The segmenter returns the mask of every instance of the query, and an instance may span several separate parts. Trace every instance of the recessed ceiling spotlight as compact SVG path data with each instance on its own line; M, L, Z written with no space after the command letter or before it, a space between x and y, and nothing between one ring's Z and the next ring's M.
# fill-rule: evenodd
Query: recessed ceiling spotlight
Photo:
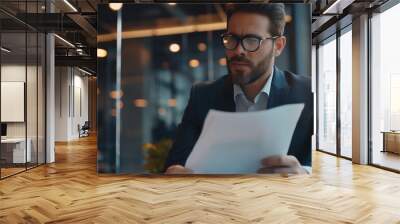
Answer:
M121 9L123 7L123 3L109 3L109 8L113 10L113 11L117 11Z

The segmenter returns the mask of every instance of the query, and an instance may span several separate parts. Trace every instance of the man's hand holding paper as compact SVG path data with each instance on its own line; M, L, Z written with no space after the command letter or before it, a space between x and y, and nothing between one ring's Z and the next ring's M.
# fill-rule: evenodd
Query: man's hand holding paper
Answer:
M291 104L263 111L240 113L233 113L211 110L207 117L201 134L186 162L185 168L189 169L198 174L233 174L263 172L276 172L278 168L283 169L289 173L299 173L304 172L295 157L287 156L287 154L293 133L303 108L304 104Z

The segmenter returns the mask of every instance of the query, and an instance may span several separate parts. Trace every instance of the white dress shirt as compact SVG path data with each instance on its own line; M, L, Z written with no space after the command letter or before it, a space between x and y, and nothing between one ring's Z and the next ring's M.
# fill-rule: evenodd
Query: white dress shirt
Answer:
M253 102L247 98L245 94L239 85L235 84L233 85L234 95L234 99L236 110L236 112L244 112L257 111L264 110L267 108L268 98L270 94L271 87L274 71L272 68L272 72L267 81L259 93L255 97ZM312 170L310 166L303 166L304 169L310 174Z
M254 102L248 100L245 94L239 85L235 84L234 85L233 87L234 91L234 100L236 107L236 112L245 112L256 111L265 110L267 106L268 96L269 96L272 82L273 74L273 70L272 73L265 84L261 90L256 96L254 99Z

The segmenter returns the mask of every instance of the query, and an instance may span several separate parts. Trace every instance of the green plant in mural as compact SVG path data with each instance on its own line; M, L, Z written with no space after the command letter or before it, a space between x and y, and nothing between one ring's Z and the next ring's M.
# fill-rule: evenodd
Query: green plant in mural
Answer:
M153 143L148 143L143 145L144 154L145 158L145 162L144 166L145 170L146 170L151 173L159 173L163 172L165 162L167 158L170 149L172 145L172 140L170 139L161 139L160 141Z

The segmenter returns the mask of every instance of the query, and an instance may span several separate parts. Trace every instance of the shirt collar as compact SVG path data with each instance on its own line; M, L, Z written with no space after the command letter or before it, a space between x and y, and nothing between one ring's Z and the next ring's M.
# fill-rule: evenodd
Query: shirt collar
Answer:
M267 81L261 90L257 95L255 98L255 102L257 102L258 99L262 92L268 95L269 97L270 93L270 90L271 88L274 71L274 66L272 69L272 72ZM235 84L233 85L234 95L234 100L236 104L237 98L238 96L243 95L245 98L245 95L243 91L239 85Z

